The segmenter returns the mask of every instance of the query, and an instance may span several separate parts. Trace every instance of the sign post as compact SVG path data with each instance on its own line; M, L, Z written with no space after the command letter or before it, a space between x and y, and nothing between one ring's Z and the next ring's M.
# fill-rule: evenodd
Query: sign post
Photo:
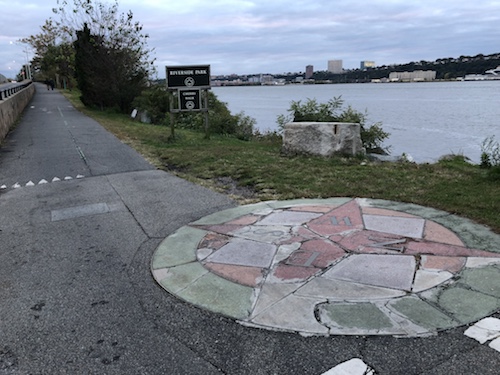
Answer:
M191 66L166 66L166 82L168 90L176 93L178 98L178 108L173 108L173 102L170 103L171 123L171 136L173 137L174 132L173 121L173 113L177 113L183 111L201 111L205 113L205 124L206 138L209 138L208 125L208 91L210 88L210 65L195 65ZM204 106L202 105L201 94L202 89L205 95Z

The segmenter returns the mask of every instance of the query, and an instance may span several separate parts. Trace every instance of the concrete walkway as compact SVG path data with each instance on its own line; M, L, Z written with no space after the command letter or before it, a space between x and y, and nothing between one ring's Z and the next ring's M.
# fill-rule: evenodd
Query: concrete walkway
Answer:
M409 337L432 335L439 331L472 323L500 309L500 236L468 220L434 209L413 205L378 200L335 198L322 200L275 201L238 207L210 215L181 228L163 241L156 251L152 263L152 272L157 282L169 292L190 303L235 319L245 325L268 329L297 332L303 335L389 335Z

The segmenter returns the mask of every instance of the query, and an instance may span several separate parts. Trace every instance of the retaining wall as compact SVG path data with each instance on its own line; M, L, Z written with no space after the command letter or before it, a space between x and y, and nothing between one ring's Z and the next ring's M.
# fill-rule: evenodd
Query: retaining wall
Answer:
M35 92L35 85L32 83L26 87L13 95L3 99L4 100L0 100L0 143L4 139L8 132L12 127L30 101L33 96Z

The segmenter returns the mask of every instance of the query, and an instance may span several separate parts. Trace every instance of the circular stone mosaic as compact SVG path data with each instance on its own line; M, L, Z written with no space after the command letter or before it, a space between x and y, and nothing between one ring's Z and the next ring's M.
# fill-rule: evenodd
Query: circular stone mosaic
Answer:
M165 290L190 303L235 319L242 324L268 329L291 331L307 335L334 335L338 334L414 336L434 334L438 331L474 322L500 309L500 236L469 220L441 211L411 204L369 199L333 198L320 200L273 201L238 207L212 214L181 228L162 242L155 252L152 262L153 277Z

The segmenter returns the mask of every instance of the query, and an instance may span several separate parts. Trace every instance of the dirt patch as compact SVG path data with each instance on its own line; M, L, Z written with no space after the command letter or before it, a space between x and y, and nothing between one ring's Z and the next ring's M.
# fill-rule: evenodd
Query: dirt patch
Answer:
M225 194L229 195L238 201L245 201L252 200L257 198L257 194L255 190L251 187L238 185L237 181L236 181L230 177L219 177L214 180L215 186Z

